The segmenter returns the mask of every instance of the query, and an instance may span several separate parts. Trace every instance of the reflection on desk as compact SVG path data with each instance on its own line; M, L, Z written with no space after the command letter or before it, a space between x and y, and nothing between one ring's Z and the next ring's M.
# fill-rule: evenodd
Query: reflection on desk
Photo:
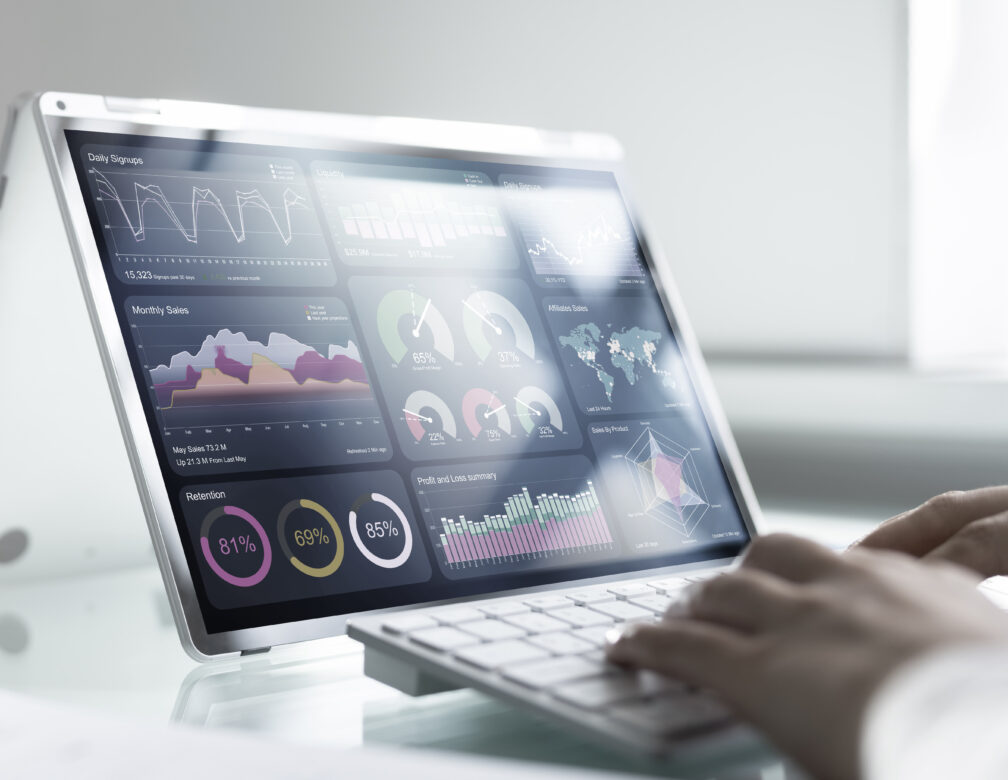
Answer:
M6 586L0 592L0 688L93 708L139 722L162 724L169 718L193 726L251 732L292 743L344 747L372 744L408 746L676 777L790 778L769 750L753 750L688 762L656 764L602 748L510 706L472 691L456 691L414 699L363 676L361 647L344 636L275 650L265 655L197 665L181 650L157 570L144 567L87 576L32 581ZM815 531L828 543L851 540L865 528L864 524L842 526L791 515L778 517L780 526Z

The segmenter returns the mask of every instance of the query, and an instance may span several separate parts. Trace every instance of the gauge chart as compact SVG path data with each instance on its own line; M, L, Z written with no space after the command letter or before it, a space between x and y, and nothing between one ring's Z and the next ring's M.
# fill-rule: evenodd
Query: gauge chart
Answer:
M445 401L435 394L426 390L416 390L405 399L402 411L407 428L417 442L431 445L444 444L449 440L456 440L458 435L456 420L451 410Z
M516 416L528 436L537 435L551 435L555 432L563 433L564 429L563 417L556 402L545 390L534 386L525 386L518 390L513 397Z
M570 424L575 414L563 382L562 370L553 362L543 321L527 283L512 279L364 277L357 274L349 279L349 289L361 318L361 329L397 440L405 456L414 462L484 455L533 453L580 447L583 438L577 425Z
M502 434L511 435L511 418L507 405L492 391L482 388L473 388L465 393L462 400L462 411L465 424L474 439L482 438L495 439L500 438Z
M275 286L327 286L335 283L335 270L302 172L295 160L217 152L136 148L125 154L122 148L87 145L81 150L86 156L91 192L115 275L126 284L166 285ZM110 164L109 159L130 160L135 164Z
M412 287L391 290L383 296L377 307L376 314L378 331L383 347L396 365L401 365L405 360L408 367L420 370L438 369L443 362L452 363L455 355L454 337L448 324L438 307L431 299Z
M529 325L525 317L513 303L501 294L488 290L478 290L466 296L462 301L462 315L464 330L469 343L479 360L484 363L490 361L504 365L519 365L523 359L535 360L536 354L535 342Z
M348 463L388 459L390 444L346 307L340 299L177 297L147 296L127 299L126 306L130 328L148 383L146 389L160 423L161 438L169 461L179 474L195 474Z
M415 539L419 529L402 478L392 470L373 471L199 485L182 488L179 496L185 522L197 551L196 560L207 593L215 607L226 609L393 587L427 581L431 573L429 559ZM354 611L351 604L342 611Z
M506 462L493 462L472 466L431 467L414 471L412 478L422 508L424 523L433 543L442 569L449 577L485 576L496 573L579 564L611 555L616 546L606 513L596 492L590 461L580 456Z

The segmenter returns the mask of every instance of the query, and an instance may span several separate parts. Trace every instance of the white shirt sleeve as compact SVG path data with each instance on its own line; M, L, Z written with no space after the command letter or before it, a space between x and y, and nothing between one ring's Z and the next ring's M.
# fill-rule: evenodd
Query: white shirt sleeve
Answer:
M870 703L865 719L861 739L863 777L867 780L923 780L927 778L955 778L959 780L973 780L1008 777L1008 644L985 644L964 646L938 651L914 661L899 669L883 684Z

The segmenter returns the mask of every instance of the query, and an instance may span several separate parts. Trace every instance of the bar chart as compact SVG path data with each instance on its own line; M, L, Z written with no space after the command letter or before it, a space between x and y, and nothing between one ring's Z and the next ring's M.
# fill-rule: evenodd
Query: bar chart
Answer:
M570 462L566 468L554 460L491 464L477 472L463 467L418 470L414 475L425 520L445 573L463 576L562 564L572 559L590 558L611 553L615 548L615 541L590 473L590 463L579 457L556 459Z
M441 517L444 532L439 536L448 563L518 559L522 556L561 550L571 550L612 543L612 538L606 525L592 483L588 481L586 490L572 495L550 494L544 493L533 497L527 488L507 499L504 512L499 514L484 514L481 520L473 521L461 515L457 518Z
M449 169L363 164L331 161L314 163L313 175L336 248L343 262L356 266L428 267L443 268L514 268L519 262L496 189L486 174Z

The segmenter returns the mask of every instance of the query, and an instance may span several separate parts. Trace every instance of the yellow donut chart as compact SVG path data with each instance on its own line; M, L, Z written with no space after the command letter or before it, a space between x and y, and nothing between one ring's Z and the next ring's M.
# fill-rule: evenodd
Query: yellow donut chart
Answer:
M278 535L282 550L293 566L302 573L308 576L319 578L328 577L337 571L343 562L345 548L343 536L333 516L325 507L314 501L307 499L295 499L287 504L281 509L278 520ZM291 550L286 538L285 528L287 520L291 513L299 507L314 512L320 516L327 522L333 533L336 546L336 551L332 560L326 566L318 567L310 566L302 562Z

